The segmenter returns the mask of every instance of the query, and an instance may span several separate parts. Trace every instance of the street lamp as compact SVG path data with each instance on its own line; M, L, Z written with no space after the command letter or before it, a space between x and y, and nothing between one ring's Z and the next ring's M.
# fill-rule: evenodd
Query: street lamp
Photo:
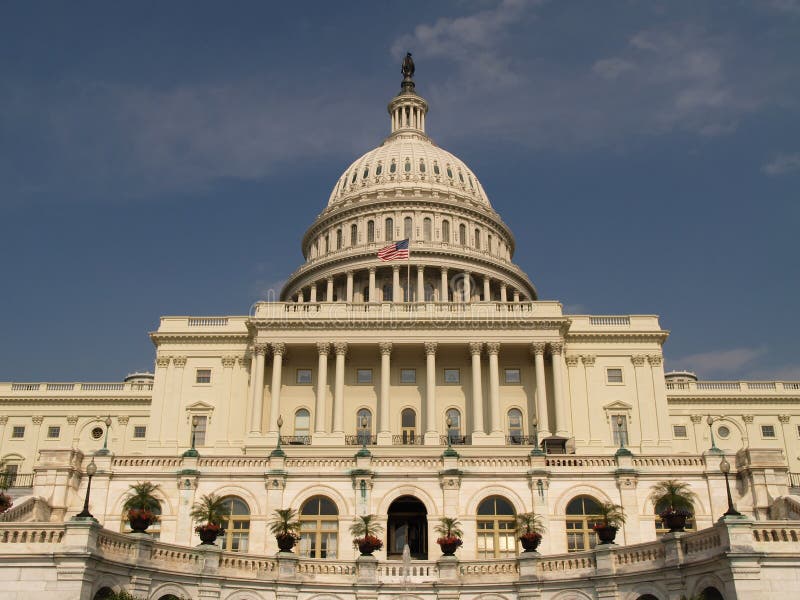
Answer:
M283 420L280 414L276 422L278 430L277 441L276 448L271 452L270 456L275 457L285 457L285 453L281 447L281 429L283 425Z
M443 456L448 457L458 457L458 453L452 448L452 442L451 429L453 422L452 418L448 416L445 421L446 426L447 438L447 449L444 451Z
M532 420L533 438L533 448L531 452L531 456L544 456L545 452L539 447L538 432L538 417L534 416Z
M363 457L367 457L371 455L371 454L367 447L368 438L367 429L368 424L368 420L366 416L362 416L360 422L362 447L355 456Z
M709 452L717 454L721 454L723 452L717 447L716 447L712 424L723 417L714 418L710 415L708 415L706 421L709 427L710 432L711 446Z
M728 506L727 510L723 515L723 517L728 516L741 516L741 513L737 511L733 503L729 480L730 464L723 455L720 465L720 469L724 475L726 486Z
M84 503L83 510L75 516L75 518L82 519L92 519L93 515L89 511L89 502L91 486L91 481L97 470L97 467L94 461L94 457L92 457L91 461L86 468L86 472L88 479L86 493Z
M104 441L103 448L97 451L96 454L101 456L105 456L109 454L109 451L107 447L108 440L110 428L112 421L109 415L104 421L106 428L105 436Z

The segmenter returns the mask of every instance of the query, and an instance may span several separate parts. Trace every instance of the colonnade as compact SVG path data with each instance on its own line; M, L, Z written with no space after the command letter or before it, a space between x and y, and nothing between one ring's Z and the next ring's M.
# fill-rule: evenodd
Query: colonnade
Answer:
M473 341L466 344L471 360L471 398L467 399L466 409L471 411L472 436L504 439L504 426L500 392L500 370L499 357L502 343ZM539 433L542 438L552 436L569 437L568 405L569 401L563 381L565 367L562 341L540 341L529 344L535 370L535 411L539 425ZM347 342L317 341L316 346L318 360L317 365L313 427L315 435L344 434L345 382L346 358L349 346ZM266 356L269 352L272 356L271 393L267 420L269 433L277 433L277 419L281 412L282 367L287 353L287 344L280 342L253 344L250 401L250 435L263 434L264 410L263 404ZM441 421L437 406L436 361L439 344L433 340L420 343L425 354L425 384L422 411L425 416L424 425L424 444L436 445L440 443L440 432L436 424ZM377 407L378 439L392 439L390 430L392 353L397 345L390 341L382 341L376 345L380 356L380 382ZM545 377L545 354L548 350L551 357L551 369L554 413L551 426ZM327 418L328 364L331 353L335 358L331 422ZM484 355L488 363L488 419L484 418L484 387L482 383ZM328 422L332 423L332 429L328 429Z

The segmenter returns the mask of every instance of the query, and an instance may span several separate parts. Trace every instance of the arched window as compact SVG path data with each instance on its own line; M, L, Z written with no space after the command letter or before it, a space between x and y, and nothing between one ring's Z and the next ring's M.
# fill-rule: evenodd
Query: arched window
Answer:
M158 519L148 527L147 532L154 540L160 540L161 520ZM125 511L121 518L121 527L120 531L123 533L131 533L132 531L127 516L127 511ZM163 512L160 505L152 511L156 515L161 516Z
M466 227L464 224L460 224L459 227L459 241L460 245L464 246L467 244L467 240Z
M430 217L425 217L423 221L423 238L425 242L430 242L432 238L432 221Z
M368 303L370 300L369 295L370 293L369 286L365 286L362 291L362 298L363 302Z
M430 302L435 301L435 289L433 285L428 281L425 285L425 301Z
M481 248L481 240L480 229L476 228L474 231L474 245L475 249L480 250Z
M393 286L391 283L387 283L382 286L383 298L383 302L389 302L393 301Z
M420 173L425 173L426 171L426 167L425 163L423 159L420 159L419 164L419 169Z
M372 244L375 240L375 226L373 220L369 220L367 223L367 242Z
M105 600L110 597L112 597L115 593L113 589L108 587L103 587L94 594L93 600Z
M306 444L310 435L310 414L308 410L303 408L296 411L294 419L294 442L300 444Z
M355 183L357 176L357 171L354 170L352 175L351 184L354 183Z
M352 224L350 228L350 245L352 246L356 246L357 244L357 235L358 231L357 224Z
M357 411L356 420L357 439L359 445L370 444L372 439L372 415L371 411L365 408L363 408ZM366 419L366 428L362 427L363 419Z
M343 241L342 229L340 227L336 232L336 247L337 251L342 249Z
M404 445L413 444L417 441L416 436L416 414L414 410L410 408L406 408L401 413L401 420L402 442Z
M378 163L375 173L376 176L380 176L382 173L382 163Z
M390 165L390 173L394 174L395 172L396 174L397 166L395 160L393 159Z
M489 234L487 236L487 248L486 248L491 254L492 248L492 240L493 242L492 236L493 235Z
M362 179L367 179L369 175L369 168L370 167L366 166L363 171Z
M338 511L335 503L325 496L313 496L302 505L299 518L301 526L301 539L299 545L299 553L301 557L318 558L328 558L333 559L337 558L338 525Z
M240 498L234 496L230 496L223 499L225 503L225 517L222 523L225 532L222 543L222 549L235 552L247 552L248 548L250 521L250 511L248 505Z
M404 239L411 239L413 231L412 217L404 217Z
M566 524L568 547L568 552L576 552L594 548L597 540L595 532L592 527L600 522L598 501L590 496L582 495L575 498L568 503L566 510Z
M450 444L463 444L464 442L461 431L461 418L460 411L454 408L452 408L447 410L445 418L450 420L450 425L447 430L447 434L450 439Z
M324 248L325 254L329 253L330 243L329 236L330 235L326 234L324 240Z
M442 241L446 243L450 243L450 222L447 220L443 220L441 227L442 237Z
M411 163L409 159L407 158L406 157L404 168L405 172L408 173L411 171Z
M453 175L452 171L450 167L450 166L447 166L446 172L449 179L450 178L452 181Z
M523 431L522 414L519 409L513 408L507 412L508 430L508 439L511 444L523 444Z
M435 160L434 163L433 170L435 175L440 175L440 169L437 162Z
M394 226L392 218L385 218L385 228L384 235L385 241L392 241L394 238Z
M669 530L658 515L669 507L668 501L658 503L655 507L656 521L656 531L658 535L667 534ZM685 525L685 529L689 531L695 531L695 520L693 515L691 518L687 518ZM693 508L690 512L694 513Z
M515 521L515 512L512 504L506 499L500 496L491 496L480 503L477 513L477 544L478 558L508 558L516 555Z

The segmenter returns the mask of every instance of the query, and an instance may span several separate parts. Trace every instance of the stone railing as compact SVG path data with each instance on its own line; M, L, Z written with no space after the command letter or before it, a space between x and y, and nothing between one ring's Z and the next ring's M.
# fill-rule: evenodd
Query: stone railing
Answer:
M418 561L414 560L406 567L401 561L388 561L377 564L377 577L379 581L386 583L401 583L407 581L415 583L419 583L427 581L434 581L438 579L438 566L436 562L432 561Z
M62 544L65 533L65 524L35 523L1 523L0 528L0 553L8 550L1 545L10 544L17 544L26 546L18 551L27 554L27 548L33 546L39 546L42 552L52 551L49 546Z
M686 381L682 382L666 382L666 388L670 396L689 395L701 394L706 396L725 395L754 395L771 396L777 394L800 395L800 382L772 381Z
M66 383L54 382L0 382L0 396L21 397L51 397L55 396L62 397L98 397L127 395L140 396L149 396L153 386L152 383L130 382L70 382Z
M752 532L754 545L757 549L766 550L774 550L781 546L786 546L790 544L796 548L800 541L800 526L797 522L777 521L761 521L753 523Z
M48 521L51 513L51 509L48 503L42 498L29 496L20 500L8 510L0 515L0 522L13 522L17 523L21 522L44 521Z

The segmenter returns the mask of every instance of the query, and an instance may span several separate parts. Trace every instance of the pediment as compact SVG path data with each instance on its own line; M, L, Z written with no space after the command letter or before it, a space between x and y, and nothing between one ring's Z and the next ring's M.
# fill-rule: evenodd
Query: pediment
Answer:
M185 410L193 412L209 412L214 410L214 406L202 401L198 401L190 405L186 406Z
M632 406L622 401L615 401L604 406L603 407L604 410L609 411L628 411L632 410Z

